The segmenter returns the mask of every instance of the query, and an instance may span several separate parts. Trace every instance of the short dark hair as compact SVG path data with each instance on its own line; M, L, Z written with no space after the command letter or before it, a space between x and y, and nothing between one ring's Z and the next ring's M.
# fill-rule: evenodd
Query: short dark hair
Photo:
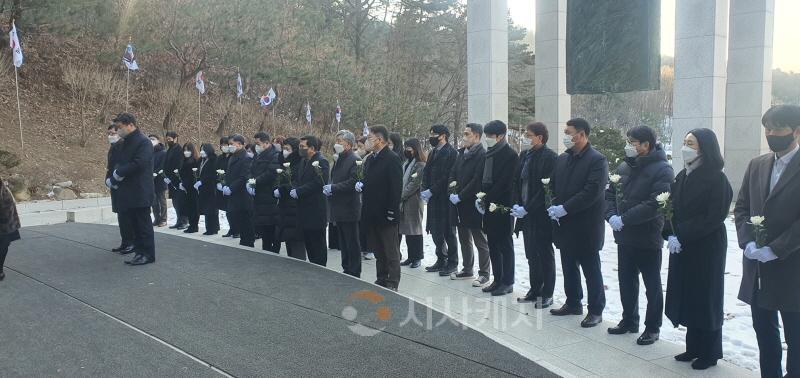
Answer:
M254 139L258 140L262 142L267 142L267 143L271 141L271 139L268 133L261 131L263 132L259 132L254 135Z
M567 121L566 125L574 127L578 131L583 131L587 137L591 132L591 127L589 123L585 119L581 118L574 118Z
M119 113L112 121L115 123L119 123L125 125L136 125L136 120L134 116L132 114L128 113Z
M647 126L641 125L640 126L636 126L628 130L627 134L628 138L636 140L641 143L648 142L651 150L656 147L656 135L654 131Z
M767 110L762 117L762 125L766 128L782 128L787 127L796 130L800 125L800 106L792 105L776 105Z
M536 136L542 136L542 143L546 144L549 139L549 131L544 123L540 122L535 122L530 124L526 127L528 131L532 132Z
M307 146L309 147L313 147L316 151L320 151L321 147L321 142L319 138L313 135L306 135L300 138L301 141L306 141Z
M237 134L235 134L231 136L230 135L229 142L238 142L243 145L246 145L246 140L243 135Z
M178 138L178 134L174 131L167 131L165 135L166 137L175 139Z
M154 138L159 141L161 140L159 136L155 134L152 134L148 135L148 138Z
M449 129L447 126L440 124L435 124L437 125L433 125L430 129L430 132L440 135L444 134L445 135L447 139L449 139L450 133Z
M224 137L221 137L219 143L220 145L224 145L229 144L230 138L226 136L222 136Z
M370 126L369 129L370 133L376 134L380 136L384 141L388 143L389 139L389 132L387 128L385 126L381 125Z
M483 126L477 123L468 123L466 126L467 129L470 129L471 132L480 136L482 136L484 131Z
M493 120L486 124L483 128L484 133L493 135L497 136L498 135L505 135L507 132L507 127L505 123L499 120Z
M107 130L116 129L116 125L114 124L112 124L108 126Z

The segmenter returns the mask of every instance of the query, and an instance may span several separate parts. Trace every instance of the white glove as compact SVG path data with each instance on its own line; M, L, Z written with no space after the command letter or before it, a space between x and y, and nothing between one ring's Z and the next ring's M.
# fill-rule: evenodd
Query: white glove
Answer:
M276 198L280 198L280 190L276 188L277 189L274 189L273 193L273 197Z
M182 183L179 184L179 189L182 191L186 192L186 190Z
M775 255L771 248L767 246L752 250L751 254L755 257L755 259L763 263L770 262L768 261L776 260L779 256Z
M671 254L677 254L681 252L682 251L682 247L677 237L673 235L668 237L668 248Z
M547 210L549 215L551 219L556 220L558 220L563 217L567 215L567 211L564 209L563 205L560 205L556 206L552 206Z
M111 178L107 178L105 182L105 184L109 189L112 188Z
M512 208L512 213L511 211L512 216L516 217L517 218L524 218L528 213L524 207L518 205L514 205Z
M124 177L118 175L116 171L116 169L112 174L115 180L120 182L124 180Z
M292 189L289 194L291 195L289 196L295 199L299 199L298 194L296 189Z
M323 186L323 194L328 197L332 195L332 186L329 184Z
M430 189L426 189L426 190L420 193L420 195L423 201L428 202L432 196L433 195Z
M752 252L758 249L756 244L753 240L746 245L746 246L744 250L744 256L749 259L754 260L756 260L756 257Z
M454 205L456 205L460 202L461 202L459 195L455 194L451 194L449 197L450 202Z
M255 196L256 192L254 187L248 186L247 185L246 189L249 195L254 196Z
M232 193L231 189L227 186L224 186L222 191L224 196L230 196Z
M610 218L609 218L608 222L612 229L617 232L621 231L624 226L623 222L620 216L615 215Z
M480 199L476 199L475 202L475 207L478 212L483 215L485 215L485 210L482 205Z
M171 184L171 180L170 179L165 177L164 180L163 180L166 185L170 185Z
M223 185L221 183L217 183L216 186L217 190L219 191L223 191Z
M355 185L355 190L360 193L363 191L364 183L360 181L357 181Z
M197 181L193 186L194 186L195 190L200 190L198 189L202 186L202 182L201 181Z

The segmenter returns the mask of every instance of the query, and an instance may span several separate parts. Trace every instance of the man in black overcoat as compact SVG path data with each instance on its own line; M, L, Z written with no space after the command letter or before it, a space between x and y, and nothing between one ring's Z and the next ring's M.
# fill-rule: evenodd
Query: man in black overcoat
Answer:
M430 130L429 142L433 148L429 156L428 161L424 170L420 196L427 204L427 218L426 229L431 235L436 247L437 260L435 264L425 268L429 272L439 272L440 276L448 276L458 269L458 245L456 239L456 227L450 216L451 205L448 190L450 173L457 157L457 151L449 142L450 131L445 125L433 125Z

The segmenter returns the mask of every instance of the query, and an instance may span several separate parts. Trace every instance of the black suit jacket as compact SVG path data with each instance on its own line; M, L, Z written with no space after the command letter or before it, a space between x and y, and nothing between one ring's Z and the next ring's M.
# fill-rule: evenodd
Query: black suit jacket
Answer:
M755 238L752 227L749 223L751 216L764 216L767 233L766 242L779 259L763 263L743 257L744 270L738 298L749 304L755 304L765 309L795 312L800 312L800 295L796 292L800 286L800 208L798 196L800 192L800 153L796 154L783 173L772 191L769 190L775 154L770 153L753 159L747 168L734 210L739 244L742 249ZM753 295L758 288L758 279L760 273L762 287L758 291L757 303L753 303Z
M554 194L553 205L563 205L568 214L557 222L553 222L555 244L559 249L569 251L573 253L598 253L604 245L605 225L604 213L605 207L604 194L608 181L608 165L606 157L589 145L578 154L570 150L558 156L550 183Z
M486 210L483 219L483 230L487 233L499 234L508 233L509 236L513 231L513 222L512 217L509 213L493 212L489 211L491 203L508 207L512 206L513 179L518 161L518 155L507 142L502 145L498 145L488 151L486 155L486 159L484 171L488 169L488 165L492 163L492 185L482 182L482 191L486 194L482 201Z
M182 145L176 143L167 150L163 165L164 176L170 179L171 183L168 188L172 190L178 190L178 185L180 181L179 175L174 173L175 169L180 170L182 166L184 158Z
M225 185L229 187L231 191L231 195L227 197L227 207L228 211L232 210L237 211L252 211L252 198L246 190L246 185L249 178L252 159L248 157L245 150L242 149L231 155L228 164L228 168L225 175Z
M403 168L398 156L386 147L379 152L371 154L365 163L365 175L362 196L363 203L361 220L368 224L377 224L384 225L397 224L398 220L400 199L402 191Z
M361 201L360 194L356 192L354 187L356 182L357 162L359 159L353 151L350 151L341 153L335 162L331 174L331 189L333 194L328 198L331 214L331 221L336 222L356 222L360 220L361 214Z
M152 173L153 167L153 147L151 141L138 128L123 139L124 143L120 149L115 170L118 176L124 177L123 181L117 182L112 178L112 182L119 187L117 194L118 198L117 207L120 211L136 208L151 207L154 196L154 189Z
M325 197L322 191L322 187L329 182L329 162L318 152L310 158L303 160L297 173L297 179L295 188L298 196L297 206L298 212L298 226L303 229L322 229L326 227L328 222L327 217L327 205ZM321 176L313 166L313 162L319 162L319 167L321 171Z
M427 205L427 222L426 231L439 230L443 230L447 227L453 227L450 217L450 211L451 205L449 198L448 189L450 174L458 154L455 148L447 142L442 148L438 150L434 149L431 153L428 161L423 172L421 191L430 190L432 195Z
M277 175L277 169L281 168L280 148L274 145L262 152L253 160L251 168L251 175L256 181L256 194L254 198L254 209L255 219L254 224L258 226L276 225L279 221L279 217L277 204L277 200L273 195L274 185Z

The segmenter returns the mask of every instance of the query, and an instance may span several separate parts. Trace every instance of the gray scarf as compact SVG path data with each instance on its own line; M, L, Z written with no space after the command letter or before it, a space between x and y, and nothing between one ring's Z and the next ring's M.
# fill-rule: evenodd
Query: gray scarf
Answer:
M504 138L494 146L487 151L486 156L485 164L482 181L483 184L491 186L493 183L493 164L494 156L502 149L507 145L506 139Z

